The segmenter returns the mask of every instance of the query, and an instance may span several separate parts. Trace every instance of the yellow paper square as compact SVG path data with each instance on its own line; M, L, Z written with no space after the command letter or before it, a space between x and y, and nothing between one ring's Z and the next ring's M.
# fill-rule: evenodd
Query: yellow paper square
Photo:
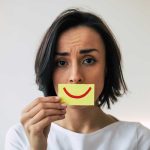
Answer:
M61 99L61 102L64 103L65 103L69 105L94 105L94 84L58 84L58 95Z

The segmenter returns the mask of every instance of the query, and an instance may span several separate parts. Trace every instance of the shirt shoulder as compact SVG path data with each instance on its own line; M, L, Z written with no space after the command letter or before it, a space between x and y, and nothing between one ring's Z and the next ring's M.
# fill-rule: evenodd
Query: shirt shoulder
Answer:
M142 124L139 122L135 122L123 121L119 121L121 122L114 127L118 130L119 128L121 132L121 130L124 132L129 132L134 131L137 135L137 139L140 140L143 138L149 137L150 139L150 129L146 127Z
M150 149L150 129L149 129L141 124L142 123L138 123L137 126L137 132L138 146L139 149L142 148L140 149L144 148L142 149L146 150Z
M20 124L22 123L18 123L10 127L6 134L5 141L5 150L20 150L27 149L28 145L29 145L28 142L25 132L22 125Z
M137 143L137 149L142 150L150 150L150 129L146 127L142 124L138 122L131 122L123 121L120 125L120 130L123 134L124 132L124 135L128 134L131 135L135 135L134 141Z

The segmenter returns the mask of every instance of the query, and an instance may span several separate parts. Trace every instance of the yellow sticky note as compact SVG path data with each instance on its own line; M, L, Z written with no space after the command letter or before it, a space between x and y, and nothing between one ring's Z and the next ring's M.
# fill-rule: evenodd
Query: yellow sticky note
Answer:
M58 95L61 99L61 102L64 103L65 103L69 105L94 105L94 84L58 84Z

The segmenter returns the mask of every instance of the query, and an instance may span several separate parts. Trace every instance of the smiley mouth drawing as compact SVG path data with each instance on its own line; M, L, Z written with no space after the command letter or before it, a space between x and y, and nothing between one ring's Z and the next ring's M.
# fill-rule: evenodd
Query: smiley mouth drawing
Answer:
M91 91L91 87L89 87L87 91L84 93L80 95L73 95L69 93L65 87L63 89L64 91L69 97L79 99L84 97Z

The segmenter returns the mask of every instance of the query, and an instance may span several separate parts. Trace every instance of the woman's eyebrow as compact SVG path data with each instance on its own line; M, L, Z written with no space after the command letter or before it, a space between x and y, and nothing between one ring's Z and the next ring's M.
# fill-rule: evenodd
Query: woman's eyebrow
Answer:
M81 51L80 49L80 54L84 54L92 52L98 52L98 50L96 49L82 49Z
M80 50L80 54L85 54L93 52L98 52L98 50L93 48L91 49L82 49ZM55 55L64 56L69 56L71 54L67 52L56 52Z

